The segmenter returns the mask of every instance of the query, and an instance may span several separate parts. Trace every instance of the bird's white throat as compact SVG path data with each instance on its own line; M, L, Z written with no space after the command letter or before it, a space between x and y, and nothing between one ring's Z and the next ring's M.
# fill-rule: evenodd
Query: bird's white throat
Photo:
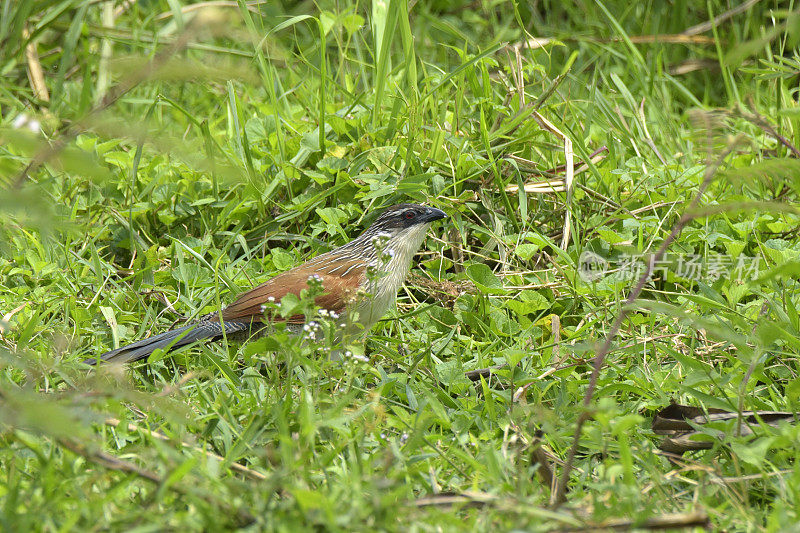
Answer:
M394 304L398 292L410 269L412 259L419 249L430 226L430 222L415 225L393 236L386 235L377 237L379 244L379 256L374 265L375 271L375 279L369 282L367 291L373 297L364 299L364 303L355 307L358 314L357 322L366 330L370 329Z

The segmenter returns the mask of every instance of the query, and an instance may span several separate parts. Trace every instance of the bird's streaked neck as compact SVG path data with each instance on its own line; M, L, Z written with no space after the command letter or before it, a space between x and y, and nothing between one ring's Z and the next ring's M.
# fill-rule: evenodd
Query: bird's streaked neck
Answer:
M356 252L373 266L382 271L392 272L398 270L402 271L405 275L408 271L411 260L422 244L431 223L420 223L395 233L379 228L370 228L349 243L341 247L342 251Z
M366 243L371 249L373 258L370 263L375 269L375 277L367 281L365 289L372 298L366 299L357 306L358 321L364 329L368 329L384 315L389 308L393 306L398 291L402 285L410 269L413 257L420 247L431 223L421 223L408 228L394 235L389 234L382 236L376 233L371 236L373 240ZM376 247L372 242L379 243Z
M429 223L421 223L407 229L400 234L389 237L385 245L384 250L390 257L386 269L390 271L397 269L403 270L403 277L407 274L412 259L419 249L424 239L431 224Z

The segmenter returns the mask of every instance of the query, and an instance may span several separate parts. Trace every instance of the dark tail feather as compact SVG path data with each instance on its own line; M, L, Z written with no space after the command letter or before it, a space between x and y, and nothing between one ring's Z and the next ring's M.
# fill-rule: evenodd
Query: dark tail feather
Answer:
M84 364L95 365L100 361L119 363L127 363L146 358L155 350L161 348L168 348L172 350L201 340L212 339L222 336L223 331L222 324L216 321L200 321L186 326L144 339L126 346L107 352L98 358L85 359ZM241 322L225 322L225 328L227 335L247 329L249 325Z

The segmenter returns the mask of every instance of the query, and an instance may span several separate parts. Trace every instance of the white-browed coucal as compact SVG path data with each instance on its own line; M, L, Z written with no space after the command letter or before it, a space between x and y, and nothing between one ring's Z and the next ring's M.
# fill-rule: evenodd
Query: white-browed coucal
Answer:
M196 322L105 353L97 359L87 359L86 363L95 364L99 361L123 363L143 359L159 348L173 349L202 340L210 340L229 335L261 329L267 324L263 308L269 303L278 302L288 294L297 294L309 287L309 278L315 279L321 284L322 292L314 301L317 306L344 318L346 322L366 331L393 305L396 295L410 268L411 260L419 248L431 223L447 216L444 212L435 208L414 204L398 204L387 209L360 235L350 242L283 273L240 295L231 305ZM302 325L306 317L299 315L285 320L296 327Z

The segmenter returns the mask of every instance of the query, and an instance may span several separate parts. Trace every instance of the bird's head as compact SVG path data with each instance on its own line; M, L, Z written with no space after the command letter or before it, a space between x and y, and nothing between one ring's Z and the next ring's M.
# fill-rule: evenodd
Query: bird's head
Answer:
M370 227L378 231L387 233L391 236L398 235L413 229L417 226L423 226L427 229L431 222L445 218L447 215L441 210L431 207L424 206L416 204L407 204L405 203L392 206L383 211L380 215Z
M447 216L442 210L422 205L405 203L392 206L383 211L378 217L355 242L370 248L378 241L382 242L381 247L391 254L397 253L405 260L409 260L419 248L431 223Z

